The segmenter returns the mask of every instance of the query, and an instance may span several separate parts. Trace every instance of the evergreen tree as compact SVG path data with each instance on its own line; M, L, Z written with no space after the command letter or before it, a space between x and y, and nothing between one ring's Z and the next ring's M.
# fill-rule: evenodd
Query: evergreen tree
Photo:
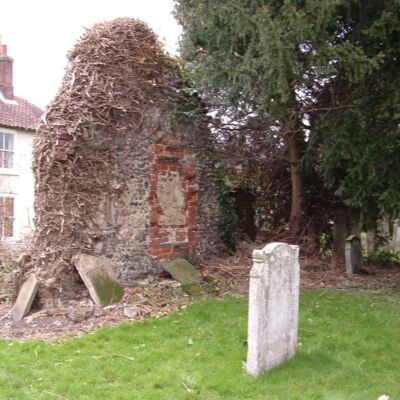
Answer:
M280 135L290 168L292 198L290 217L290 232L299 236L306 209L316 209L305 203L309 186L316 183L308 181L307 176L312 176L336 196L336 201L345 201L350 207L367 208L369 213L377 212L377 208L393 207L398 200L399 189L385 186L397 182L393 173L395 159L385 161L386 168L377 160L392 156L398 149L398 99L396 90L390 90L390 100L383 99L392 79L398 81L400 9L400 1L312 0L176 0L176 15L183 28L181 47L183 56L194 69L194 77L203 95L210 101L223 106L231 118L246 123L253 118L264 121L271 133ZM308 156L310 172L305 176L307 169L299 167L304 155ZM387 141L381 143L379 133L384 130ZM384 179L380 181L380 175L389 173ZM367 195L372 187L375 194ZM374 184L368 187L372 179Z
M359 74L355 65L352 74L347 74L337 66L339 72L326 87L319 100L320 107L329 109L329 112L320 112L315 117L313 129L313 138L309 146L309 150L318 142L318 155L312 160L316 164L321 163L319 167L325 185L333 190L338 198L342 199L346 205L359 210L361 218L365 226L372 228L376 225L376 220L384 214L392 219L400 215L400 176L397 172L400 166L400 93L398 89L400 82L400 3L391 1L384 2L370 1L365 3L356 1L349 7L346 18L351 29L346 39L351 43L356 43L368 58L378 60L377 66L367 73Z

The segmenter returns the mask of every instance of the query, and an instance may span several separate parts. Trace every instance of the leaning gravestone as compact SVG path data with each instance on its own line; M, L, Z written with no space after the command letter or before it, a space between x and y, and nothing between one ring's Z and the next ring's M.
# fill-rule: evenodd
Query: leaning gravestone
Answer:
M28 278L22 285L15 302L11 310L10 314L12 318L15 322L19 321L25 316L29 313L31 307L34 299L36 295L39 283L35 275L31 274Z
M182 284L182 289L190 294L195 294L201 292L201 288L200 284L202 280L201 273L193 265L183 258L179 258L168 263L163 267L164 271L168 272L171 276L174 279Z
M297 343L299 296L300 270L298 261L299 247L282 243L272 243L267 245L261 250L253 250L253 266L250 273L249 304L247 372L252 375L256 376L266 372L277 366L295 354Z
M172 278L185 285L199 284L201 281L201 275L199 271L190 263L186 260L181 258L172 261L166 264L163 269L170 274Z
M362 259L361 242L359 237L355 235L350 235L346 240L345 250L346 272L349 274L357 274L363 272L362 263Z
M393 227L393 250L396 252L400 252L400 219L396 219L394 222Z
M81 253L75 256L73 260L75 266L78 272L89 292L89 293L96 305L103 307L117 302L121 300L123 296L123 290L120 284L116 278L113 271L109 260L104 256L97 257Z

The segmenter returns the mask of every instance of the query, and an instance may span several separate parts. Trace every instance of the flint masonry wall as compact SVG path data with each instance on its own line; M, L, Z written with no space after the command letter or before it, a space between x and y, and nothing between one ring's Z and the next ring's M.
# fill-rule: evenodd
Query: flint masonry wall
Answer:
M129 173L126 186L117 189L113 196L105 196L96 218L97 226L103 225L102 239L93 242L93 253L97 255L105 255L111 259L121 282L126 285L132 285L137 278L161 272L162 265L169 260L181 257L192 258L199 256L206 258L216 253L220 242L218 231L218 202L216 194L216 182L215 161L207 121L205 117L196 120L188 119L174 107L154 107L147 108L141 130L132 131L129 156L121 157L125 164L122 168Z
M84 35L68 55L69 63L58 94L49 106L38 131L34 152L35 196L35 234L32 252L32 264L42 282L40 297L46 300L67 297L76 291L79 278L73 265L74 256L78 253L104 255L110 259L117 275L123 284L132 286L137 278L161 272L163 263L178 257L207 257L216 253L219 245L218 232L219 215L216 191L216 166L207 117L200 102L186 85L177 62L164 52L154 33L142 21L126 18L97 24Z

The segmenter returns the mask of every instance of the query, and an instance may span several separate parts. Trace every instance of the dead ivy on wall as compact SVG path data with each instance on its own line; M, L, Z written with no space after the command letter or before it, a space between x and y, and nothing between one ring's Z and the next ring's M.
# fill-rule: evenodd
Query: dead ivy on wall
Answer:
M178 66L163 50L156 36L145 23L134 19L123 18L97 24L84 35L68 55L69 64L59 92L48 108L39 129L34 149L35 201L36 229L32 254L32 263L39 274L45 272L47 286L62 285L62 278L69 279L72 256L78 252L91 252L93 244L104 233L98 229L94 216L104 195L108 194L118 197L124 188L123 158L129 156L130 147L136 146L131 134L142 125L144 105L155 101L164 102L175 92L172 76L176 75Z

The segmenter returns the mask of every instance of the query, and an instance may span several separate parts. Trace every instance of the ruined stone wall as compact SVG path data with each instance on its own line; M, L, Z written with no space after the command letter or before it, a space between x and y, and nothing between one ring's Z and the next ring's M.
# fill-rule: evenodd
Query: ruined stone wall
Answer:
M219 239L217 223L219 212L216 191L215 159L206 120L204 116L195 123L182 117L179 110L174 107L153 107L147 108L140 130L132 131L130 135L131 149L128 156L121 157L120 174L122 170L127 174L123 188L116 184L119 189L113 199L108 195L104 197L96 219L97 227L101 226L103 231L98 240L93 243L93 254L108 256L112 261L120 281L126 285L132 285L137 278L161 272L162 264L169 260L180 257L192 259L199 257L209 257L218 251Z
M182 141L188 145L194 155L194 168L196 172L197 191L196 214L196 248L199 256L206 259L214 255L220 250L222 245L219 233L219 226L220 210L217 195L217 170L216 172L217 161L208 124L208 119L203 115L188 120L184 118L185 112L182 117L175 120L176 131L182 133Z
M42 281L40 297L56 299L74 291L74 286L79 280L72 261L77 253L108 256L123 284L130 285L139 277L160 272L163 262L176 257L207 257L216 252L218 244L218 207L216 195L216 175L207 117L198 99L193 97L185 84L176 61L164 53L154 33L143 23L133 19L123 18L97 24L85 34L69 54L69 64L59 92L48 108L38 132L34 153L35 195L35 210L36 220L34 244L32 248L32 264Z

